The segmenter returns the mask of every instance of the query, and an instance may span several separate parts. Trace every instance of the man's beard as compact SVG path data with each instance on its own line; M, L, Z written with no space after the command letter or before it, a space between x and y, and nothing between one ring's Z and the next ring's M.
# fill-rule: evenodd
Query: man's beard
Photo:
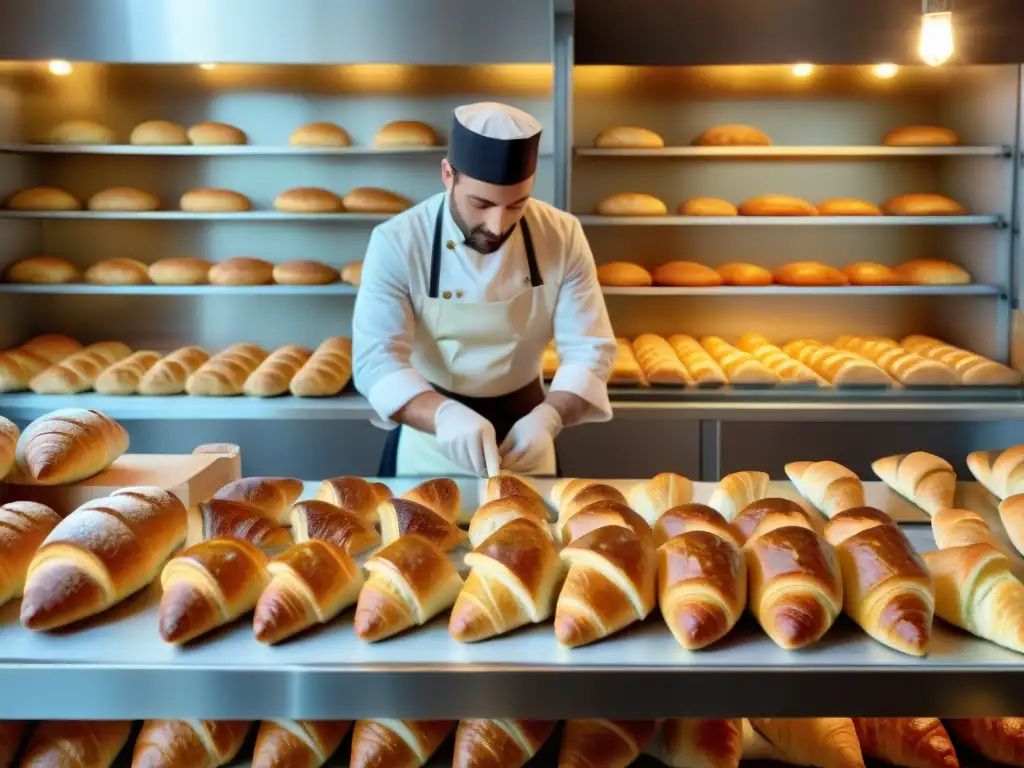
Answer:
M453 200L449 200L450 212L455 222L464 236L464 244L482 254L491 254L500 249L511 235L515 228L515 223L504 234L496 235L489 231L482 225L470 228L458 211Z

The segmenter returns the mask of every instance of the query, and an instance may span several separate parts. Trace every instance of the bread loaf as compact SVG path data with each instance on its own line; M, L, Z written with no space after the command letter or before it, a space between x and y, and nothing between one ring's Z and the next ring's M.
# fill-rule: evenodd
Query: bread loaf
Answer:
M533 758L555 730L557 722L549 720L461 720L456 731L452 768L522 768Z
M804 363L825 380L837 387L876 386L889 386L893 381L882 369L872 362L856 354L827 345L811 339L789 341L782 349L786 354Z
M351 145L351 139L348 133L338 125L328 122L314 122L299 127L290 135L289 144L293 146L308 147L347 147Z
M10 283L33 284L65 284L75 282L80 278L79 269L66 260L54 257L39 256L22 259L11 264L6 271L5 280Z
M248 143L248 139L245 133L237 127L220 122L207 121L198 123L188 129L187 134L189 141L194 145L244 145Z
M916 259L901 263L895 270L902 283L914 285L963 285L972 283L972 278L969 272L959 265L939 259Z
M936 514L939 510L952 507L957 483L955 471L951 465L942 458L929 453L919 451L908 454L895 455L879 459L872 463L872 469L879 478L894 490L929 514Z
M292 380L296 374L309 359L312 354L310 350L296 345L285 345L267 356L248 377L243 386L243 393L249 396L262 397L274 397L288 392Z
M667 340L654 334L642 334L633 340L633 350L646 380L652 385L686 385L694 383L694 380Z
M321 343L312 355L295 374L289 385L292 394L299 397L328 397L337 395L345 388L351 376L352 360L351 340L339 337L330 337Z
M653 284L652 274L638 264L617 261L600 265L597 269L597 274L600 285L604 286L647 287Z
M711 355L693 337L682 334L676 334L668 337L668 342L686 369L690 377L700 386L718 386L726 383L725 373Z
M361 282L361 278L363 262L362 260L346 263L341 271L341 277L342 281L355 286L359 286Z
M269 262L259 259L247 257L234 257L222 263L215 264L208 272L209 282L215 285L234 286L268 285L274 281L274 265Z
M326 285L338 281L338 272L330 266L317 261L299 260L279 264L273 268L272 276L274 283L282 285Z
M130 212L155 211L160 207L160 199L151 193L146 191L130 187L114 187L97 193L90 197L87 203L87 208L92 211L126 211Z
M617 338L617 350L613 368L609 381L612 384L641 385L648 385L629 339Z
M784 468L787 476L801 496L806 499L820 512L830 519L843 511L865 506L865 500L863 484L854 472L839 463L831 461L822 461L816 462L800 461L786 464Z
M400 120L387 123L376 133L373 139L373 147L379 149L388 149L438 146L442 142L436 131L429 125L423 122L411 120Z
M778 382L778 376L750 354L733 346L720 337L714 336L708 336L701 339L701 344L723 370L730 384L751 385L771 385Z
M58 335L45 335L33 338L21 346L0 354L0 392L9 392L27 389L31 379L50 366L59 362L82 349L81 344L67 337Z
M776 195L764 195L744 201L738 207L739 214L745 216L775 217L780 216L814 216L818 215L816 208L810 203L799 198L785 195Z
M709 287L721 285L723 280L717 271L700 263L685 261L672 261L661 265L653 271L653 279L655 284L660 286Z
M180 394L184 392L187 380L192 373L209 360L209 356L202 348L194 347L181 347L155 363L143 376L138 385L138 394L151 396Z
M641 193L620 193L603 198L597 202L596 212L601 215L614 216L666 216L668 211L664 202L653 196Z
M678 208L678 215L685 216L731 217L739 214L736 206L727 201L715 198L699 197L683 201Z
M912 352L944 364L954 369L960 377L961 384L965 386L1019 386L1022 380L1022 374L1018 371L963 349L946 344L939 340L925 335L910 335L902 339L900 346Z
M30 501L16 501L0 506L0 607L11 600L22 597L29 565L35 553L46 537L61 520L60 516L47 506ZM3 441L2 425L0 425L0 442ZM0 465L0 477L4 474ZM0 758L3 751L0 747Z
M286 190L274 199L274 207L279 211L289 213L338 213L344 210L342 198L326 189L303 187Z
M225 189L200 188L189 191L183 194L180 200L180 210L188 212L217 213L242 212L252 210L251 201L245 196L240 193Z
M966 460L967 466L976 479L999 499L1005 499L1012 495L1024 493L1024 443L999 451L978 451L970 453Z
M953 146L959 144L959 138L956 132L947 128L932 126L918 126L912 125L898 128L890 132L883 137L881 143L886 146Z
M892 197L882 205L882 210L886 215L901 216L957 216L966 214L965 206L956 201L943 195L935 194L906 194Z
M242 343L233 345L208 360L190 375L186 381L185 390L191 396L229 396L242 394L245 381L267 356L266 352L256 345Z
M691 143L695 146L771 146L771 139L762 131L754 127L742 125L721 125L709 128L695 138Z
M662 137L653 131L645 128L633 126L616 126L602 131L595 137L594 147L604 149L659 149L664 147L664 141Z
M148 268L145 264L133 259L123 258L113 258L99 261L90 266L86 271L84 276L87 283L101 285L142 285L150 283Z
M48 630L69 624L105 610L146 586L156 579L165 561L185 541L187 516L184 505L172 494L157 487L123 488L107 497L88 502L74 511L53 529L33 558L29 567L21 610L21 623L31 630Z
M148 273L150 280L156 285L201 285L209 282L208 275L212 265L209 261L198 258L183 257L163 259L155 262L149 266Z
M138 124L131 132L129 142L133 145L168 146L187 145L189 141L187 133L183 127L171 122L160 120L153 120Z
M46 136L45 143L69 145L109 145L115 142L114 132L108 127L95 121L84 119L71 119L59 123L51 128Z
M898 285L903 283L901 276L894 270L888 266L871 262L857 262L846 266L842 270L850 284L874 286L879 285Z
M97 393L105 395L128 395L135 394L143 377L160 359L160 354L152 351L139 351L107 368L96 380L95 389Z
M352 721L346 720L317 721L309 720L266 720L261 723L258 733L254 750L252 768L321 768L337 750L352 726Z
M882 216L882 210L875 204L867 201L854 198L832 198L822 202L817 206L818 214L822 216Z
M80 201L71 194L61 189L45 187L37 187L22 190L15 193L7 199L5 207L10 210L23 211L70 211L81 210L83 206Z
M238 479L220 488L211 498L217 500L242 502L266 518L281 525L289 525L291 507L302 493L303 485L299 479L283 477L261 477L257 476Z
M119 342L99 342L69 356L33 377L29 384L30 388L38 394L74 394L92 389L100 374L111 365L129 356L132 352L127 346Z
M774 280L771 272L763 267L747 263L733 262L718 266L717 271L721 278L723 284L733 286L762 286L771 285Z
M198 720L146 720L138 736L134 749L132 768L219 768L232 762L241 750L250 726L249 722Z
M127 743L132 729L131 721L108 720L104 721L57 720L42 722L33 732L20 762L21 768L110 768Z
M383 538L375 529L371 517L361 515L355 511L335 505L323 500L305 500L295 504L289 513L293 536L297 542L316 540L326 541L353 556L380 546Z
M845 286L850 282L844 273L830 266L816 262L794 262L783 265L774 273L774 281L781 285L800 286Z
M957 386L961 381L956 373L947 366L904 349L887 341L854 336L842 336L835 340L834 346L856 353L873 361L895 379L905 386Z
M797 385L824 384L824 380L805 364L791 357L769 341L766 337L755 333L746 333L738 340L737 347L742 350L749 353L777 376L781 383Z

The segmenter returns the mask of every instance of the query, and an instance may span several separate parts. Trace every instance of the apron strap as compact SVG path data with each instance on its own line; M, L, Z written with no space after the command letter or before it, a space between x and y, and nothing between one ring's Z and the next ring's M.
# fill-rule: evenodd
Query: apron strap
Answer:
M521 220L521 228L530 276L531 286L536 287L543 285L543 281L536 261L532 238L525 214Z

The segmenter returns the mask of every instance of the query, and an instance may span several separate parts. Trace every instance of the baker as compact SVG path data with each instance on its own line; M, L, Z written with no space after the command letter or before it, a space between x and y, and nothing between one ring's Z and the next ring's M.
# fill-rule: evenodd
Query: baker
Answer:
M565 426L612 418L606 386L617 350L590 248L577 218L533 198L541 127L537 120L521 110L499 103L476 103L455 109L447 156L440 164L445 190L374 228L368 245L353 320L354 380L389 433L379 471L380 476L492 476L503 470L542 475L556 475L555 438ZM554 337L561 365L546 395L541 383L540 364L543 347Z

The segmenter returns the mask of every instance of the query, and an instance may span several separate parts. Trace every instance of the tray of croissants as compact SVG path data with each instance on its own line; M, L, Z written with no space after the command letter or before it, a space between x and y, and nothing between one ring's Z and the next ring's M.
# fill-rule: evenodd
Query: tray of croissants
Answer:
M269 720L260 722L195 720L97 721L45 721L34 725L0 720L0 765L24 768L55 766L82 768L243 768L315 768L347 765L353 768L448 766L455 768L521 768L525 765L565 768L656 768L732 768L783 764L829 768L862 768L866 765L888 765L909 768L958 768L962 765L1024 765L1024 719L1015 717L958 719L817 717L811 718L673 718L653 720L568 719L564 721L497 719L431 720ZM69 754L84 757L71 762L62 759Z
M787 463L788 482L773 482L764 471L739 471L713 483L695 483L671 471L646 480L541 479L505 474L488 479L396 478L385 483L351 476L307 483L295 478L242 477L188 507L173 492L153 486L126 487L87 501L62 518L43 504L14 500L0 508L0 528L9 531L0 550L0 659L145 662L245 664L282 663L610 663L642 665L651 658L692 664L699 649L719 663L741 663L755 652L761 664L792 664L792 652L858 634L864 659L924 657L1019 665L1024 646L1024 585L1016 577L1024 544L1024 446L971 454L966 461L979 483L959 483L950 462L927 452L882 457L871 468L881 482L867 482L832 460ZM74 420L61 411L19 430L10 422L0 423L0 474L46 483L100 472L128 447L121 426L104 416ZM859 658L840 650L846 664Z

